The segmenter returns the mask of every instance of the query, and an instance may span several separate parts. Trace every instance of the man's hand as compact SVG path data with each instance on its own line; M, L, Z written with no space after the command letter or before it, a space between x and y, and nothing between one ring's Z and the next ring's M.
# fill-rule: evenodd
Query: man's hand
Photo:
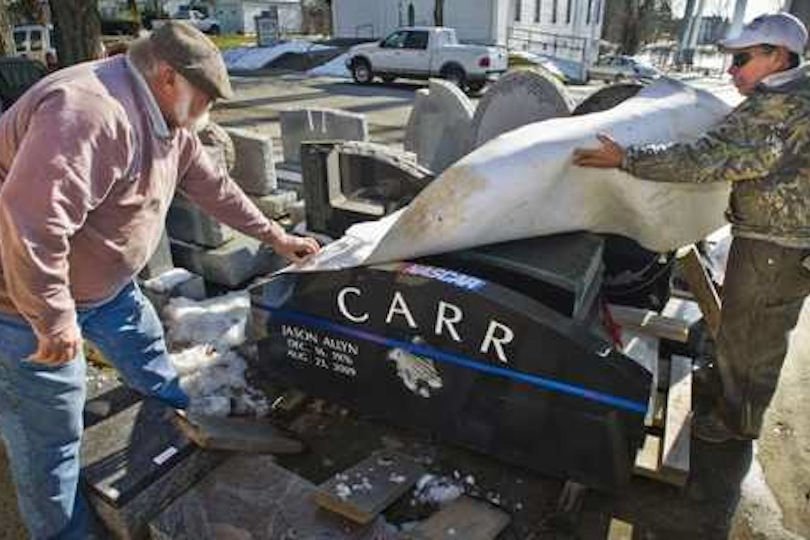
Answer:
M274 251L294 263L300 263L318 252L321 248L315 239L308 237L299 237L285 233L280 239L273 244Z
M598 134L597 138L602 144L600 148L594 149L587 149L579 148L574 150L573 159L574 164L583 167L610 168L619 168L623 162L625 155L625 149L606 134Z
M29 357L29 361L50 365L59 365L73 360L79 353L83 344L81 333L78 328L74 327L62 332L56 336L39 337L37 349L33 355Z

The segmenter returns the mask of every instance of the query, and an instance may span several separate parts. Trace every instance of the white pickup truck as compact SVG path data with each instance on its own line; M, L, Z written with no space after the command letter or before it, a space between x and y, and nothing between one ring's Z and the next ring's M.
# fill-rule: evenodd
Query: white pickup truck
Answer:
M173 16L171 20L181 20L195 27L202 32L209 34L218 35L221 27L219 20L207 16L196 10L182 10ZM153 19L151 28L156 29L166 23L168 19Z
M346 64L356 82L363 84L371 83L376 75L387 83L398 77L426 79L433 77L439 77L452 81L461 88L474 92L481 90L488 82L507 70L508 58L506 50L496 47L460 44L457 40L455 30L444 27L408 27L397 30L379 42L358 45L350 49Z

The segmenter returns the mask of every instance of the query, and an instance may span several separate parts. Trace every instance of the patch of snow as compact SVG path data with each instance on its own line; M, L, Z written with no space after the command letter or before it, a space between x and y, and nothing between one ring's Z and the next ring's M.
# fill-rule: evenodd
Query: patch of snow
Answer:
M194 277L194 274L183 268L174 268L143 282L144 287L157 293L166 293L170 291L180 284L185 282Z
M421 477L417 483L414 492L414 496L415 500L422 504L444 505L457 499L464 494L464 487L447 477L438 477L430 474L426 474Z
M291 53L304 53L308 52L332 49L333 47L317 44L301 40L287 41L271 47L241 47L228 50L222 55L228 70L248 71L261 69L284 54Z
M342 78L351 78L351 74L349 70L346 66L346 61L348 58L348 53L344 53L321 65L315 67L307 71L307 75L312 76L320 76Z
M247 291L238 291L200 301L196 301L185 298L172 298L164 311L164 315L168 329L167 338L172 346L185 345L210 345L219 350L224 350L241 345L245 340L245 328L250 307L250 300Z

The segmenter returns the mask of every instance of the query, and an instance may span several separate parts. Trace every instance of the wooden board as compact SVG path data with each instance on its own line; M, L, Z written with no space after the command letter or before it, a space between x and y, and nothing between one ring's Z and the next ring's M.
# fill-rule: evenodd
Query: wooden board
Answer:
M363 524L371 522L375 517L408 490L424 473L424 468L408 456L392 451L378 451L344 472L337 474L322 484L315 494L315 500L318 505L346 517L355 522Z
M638 475L679 486L684 486L688 477L690 466L689 458L691 437L691 409L692 379L691 375L692 359L684 357L674 356L671 360L661 359L659 363L659 389L662 382L666 385L666 390L652 389L656 397L652 425L646 425L646 433L642 448L638 451L633 472Z
M663 316L651 311L633 307L608 304L608 310L614 322L625 329L639 332L679 342L687 343L689 336L689 325L683 320Z
M657 337L643 334L627 330L623 330L621 336L623 347L623 354L634 360L650 372L652 376L652 388L656 389L658 385L659 345L659 340ZM649 426L653 424L656 407L657 392L651 392L648 404L648 409L645 418L645 425Z
M299 441L287 436L278 428L269 423L266 419L243 417L219 417L191 415L178 411L174 418L176 424L184 434L199 446L206 449L256 453L289 454L301 453L305 446Z
M679 356L673 356L671 360L669 392L667 398L667 406L662 453L662 467L673 472L688 475L689 470L691 426L692 368L692 359Z
M719 329L721 304L719 296L709 276L700 259L697 248L693 245L678 252L677 262L682 273L697 301L712 335L716 337Z
M459 539L470 540L494 540L510 521L509 515L487 503L463 496L434 514L404 537L410 540L455 540Z

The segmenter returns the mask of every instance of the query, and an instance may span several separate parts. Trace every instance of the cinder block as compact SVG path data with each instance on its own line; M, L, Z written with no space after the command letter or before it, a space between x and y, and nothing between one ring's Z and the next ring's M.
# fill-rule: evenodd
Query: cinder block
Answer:
M207 280L217 284L229 287L236 287L244 284L253 277L273 272L287 265L286 260L274 253L272 249L258 241L237 232L232 240L217 248L211 249L175 239L171 240L173 254L176 264L202 276Z
M279 189L270 194L258 197L254 195L250 197L262 213L269 218L276 219L288 214L288 207L299 199L296 191Z
M206 299L205 283L202 277L183 268L175 268L163 274L142 282L141 287L142 291L152 303L157 311L161 312L172 297L183 297L198 300Z
M176 195L169 210L167 217L167 228L171 237L180 240L197 244L208 247L219 247L234 237L234 230L206 214L192 202L180 195Z
M318 109L308 108L293 110L281 111L279 115L280 120L284 161L290 163L301 163L300 146L303 141L334 141L347 140L368 141L368 124L364 115L335 109Z
M288 214L293 224L297 224L304 221L306 217L306 206L304 200L299 200L288 206Z
M267 195L277 188L277 184L273 153L272 140L271 136L240 129L229 129L228 132L233 142L236 153L236 161L231 175L239 184L245 192L254 195Z

